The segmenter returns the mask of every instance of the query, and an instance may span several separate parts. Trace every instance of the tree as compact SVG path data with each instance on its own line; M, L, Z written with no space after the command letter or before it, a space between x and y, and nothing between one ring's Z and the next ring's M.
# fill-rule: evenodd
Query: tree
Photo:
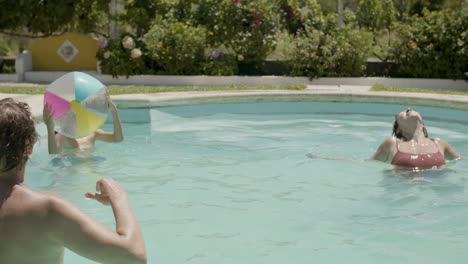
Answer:
M69 31L76 31L86 33L97 31L107 24L109 0L14 0L0 0L0 33L18 36L41 37Z

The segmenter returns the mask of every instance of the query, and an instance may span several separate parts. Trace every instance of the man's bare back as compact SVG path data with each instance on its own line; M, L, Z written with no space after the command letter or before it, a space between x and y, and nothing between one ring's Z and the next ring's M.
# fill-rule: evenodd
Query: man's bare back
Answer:
M102 203L111 205L115 214L117 226L115 231L98 222L82 211L72 203L58 195L50 192L32 190L24 184L9 185L0 181L0 196L2 200L0 207L0 236L3 240L0 244L0 263L4 264L35 263L63 263L63 251L65 247L83 256L102 263L146 263L146 252L142 234L137 222L131 211L125 191L119 183L111 179L101 179L97 184L101 194L87 193L86 197L98 200Z
M48 209L48 205L49 196L47 193L34 191L23 185L15 185L12 187L0 186L2 202L0 206L0 236L2 240L0 244L0 254L1 262L6 264L13 263L19 264L24 263L63 263L63 246L50 236L50 223L51 213ZM5 196L10 193L8 197Z

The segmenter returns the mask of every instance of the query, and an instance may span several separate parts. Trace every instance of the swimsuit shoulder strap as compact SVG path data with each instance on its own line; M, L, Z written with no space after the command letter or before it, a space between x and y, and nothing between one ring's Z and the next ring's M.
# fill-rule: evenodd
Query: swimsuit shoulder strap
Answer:
M397 152L400 152L399 147L398 140L399 139L395 137L394 139Z
M430 138L432 142L433 141L435 145L436 146L438 151L442 153L439 148L438 142L439 144L438 140L433 139L435 138Z

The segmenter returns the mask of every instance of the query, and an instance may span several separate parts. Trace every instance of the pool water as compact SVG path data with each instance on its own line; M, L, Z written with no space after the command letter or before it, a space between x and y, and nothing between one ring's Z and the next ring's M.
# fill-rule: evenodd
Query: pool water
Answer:
M305 102L279 102L271 103L203 105L156 108L150 110L151 123L124 124L125 141L119 144L97 143L95 150L80 153L78 157L64 157L53 160L55 156L47 154L47 138L38 143L28 166L26 183L35 189L54 191L69 199L95 218L112 228L115 224L111 209L83 197L84 192L94 189L96 180L102 177L113 177L124 184L129 194L131 205L143 229L150 263L221 263L226 264L253 263L257 264L296 263L465 263L468 258L468 215L465 211L468 207L467 181L468 161L450 161L444 169L423 172L410 176L403 176L393 172L391 165L376 161L366 161L384 139L391 135L391 125L395 114L409 106L397 105ZM466 112L439 108L412 107L423 115L429 136L445 138L461 155L468 156L468 122ZM310 152L324 156L346 157L363 160L359 162L339 160L310 159L305 155ZM94 263L67 250L64 263ZM38 129L43 136L47 132L41 124ZM103 129L111 130L112 126L107 124Z

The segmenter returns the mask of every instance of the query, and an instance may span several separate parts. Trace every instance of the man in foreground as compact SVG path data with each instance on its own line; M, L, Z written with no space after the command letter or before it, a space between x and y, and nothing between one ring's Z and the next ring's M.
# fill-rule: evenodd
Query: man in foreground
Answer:
M48 264L57 263L63 263L63 255L65 247L85 257L101 263L146 263L146 252L143 237L138 223L131 210L126 192L122 185L113 179L102 179L97 182L96 188L99 193L85 193L87 197L112 206L116 222L116 232L98 222L82 211L76 206L59 195L49 192L32 190L24 184L25 168L29 157L32 153L34 144L38 137L28 105L8 98L0 101L0 256L0 263L5 264L40 263Z

